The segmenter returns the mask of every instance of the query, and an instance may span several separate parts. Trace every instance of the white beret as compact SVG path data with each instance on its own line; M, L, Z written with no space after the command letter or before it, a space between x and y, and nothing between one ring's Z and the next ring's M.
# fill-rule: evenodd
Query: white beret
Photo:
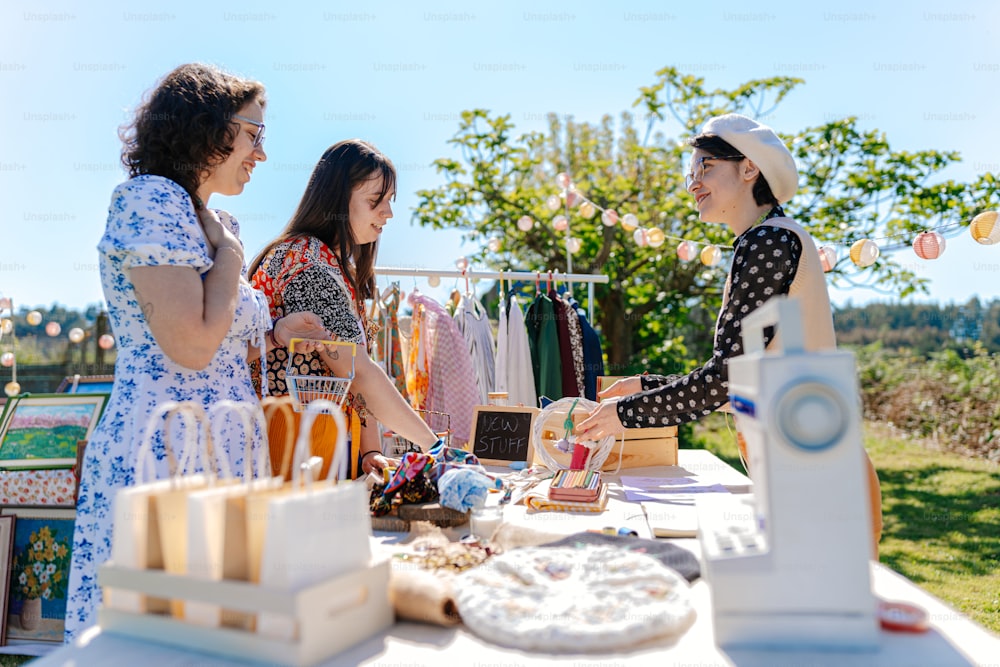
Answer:
M797 169L793 156L781 140L771 128L740 114L730 113L713 118L704 125L702 133L715 135L726 141L758 166L779 203L783 204L790 200L798 189L798 176Z

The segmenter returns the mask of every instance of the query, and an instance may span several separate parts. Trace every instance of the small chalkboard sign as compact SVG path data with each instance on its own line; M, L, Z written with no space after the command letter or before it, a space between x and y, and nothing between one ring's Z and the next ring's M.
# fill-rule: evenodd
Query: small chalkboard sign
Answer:
M506 465L515 462L530 460L531 452L532 429L535 419L540 412L537 408L489 406L480 405L474 408L471 439L473 453L483 464Z

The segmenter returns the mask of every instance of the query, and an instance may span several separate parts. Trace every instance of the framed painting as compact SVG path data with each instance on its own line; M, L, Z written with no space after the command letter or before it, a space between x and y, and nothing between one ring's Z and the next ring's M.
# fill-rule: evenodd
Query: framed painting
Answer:
M0 572L4 573L0 581L0 623L0 646L5 646L7 642L7 622L10 597L10 573L12 569L13 545L15 516L0 516Z
M27 469L72 468L76 462L78 440L88 440L102 413L108 398L108 394L80 394L76 395L58 394L37 394L13 398L6 404L0 422L0 469Z
M26 641L59 643L63 641L75 513L74 509L60 509L8 507L2 510L2 517L14 516L11 568L8 586L10 600L6 618L7 638Z
M103 393L110 394L112 390L114 379L114 375L95 375L89 376L76 375L65 377L56 390L56 393L63 394L78 394Z

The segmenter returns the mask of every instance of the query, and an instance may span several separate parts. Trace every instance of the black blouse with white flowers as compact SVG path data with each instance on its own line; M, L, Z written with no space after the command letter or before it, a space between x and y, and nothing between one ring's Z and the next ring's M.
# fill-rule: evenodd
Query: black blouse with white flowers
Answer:
M683 376L642 375L642 392L618 400L618 417L626 428L634 428L677 425L699 419L728 402L728 359L742 354L741 322L743 318L774 296L788 294L798 266L802 248L799 237L792 231L765 223L745 231L734 243L734 257L728 280L728 298L717 320L713 355L703 366ZM764 330L764 344L768 344L773 336L773 328L769 327Z

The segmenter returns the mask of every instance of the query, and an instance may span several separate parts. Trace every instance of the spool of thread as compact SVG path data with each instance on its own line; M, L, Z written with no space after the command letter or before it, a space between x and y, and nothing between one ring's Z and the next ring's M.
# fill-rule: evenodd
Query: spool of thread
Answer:
M583 470L585 467L589 457L590 449L581 443L575 443L571 460L570 467L571 470Z

